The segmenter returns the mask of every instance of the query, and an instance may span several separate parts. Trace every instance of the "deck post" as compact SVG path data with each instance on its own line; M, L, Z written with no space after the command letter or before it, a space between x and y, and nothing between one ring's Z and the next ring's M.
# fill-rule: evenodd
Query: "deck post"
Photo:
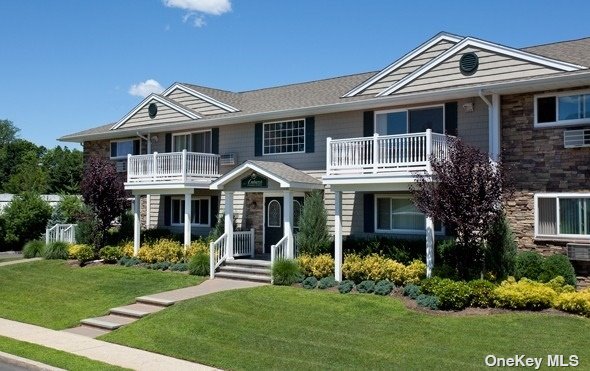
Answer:
M128 154L127 157L127 182L131 181L130 180L130 175L132 167L131 166L131 154Z
M426 252L427 278L431 277L433 266L434 268L434 223L432 217L426 217Z
M335 206L334 231L335 253L335 280L339 282L342 281L342 272L341 268L342 266L342 224L341 220L342 208L342 191L335 191Z
M432 145L432 130L430 129L426 129L426 144L425 148L426 152L426 169L428 174L431 174L431 165Z
M331 172L331 156L332 158L331 144L332 139L331 137L327 137L326 142L326 171L329 176Z
M182 179L183 183L186 183L187 173L187 153L186 149L183 149L182 154L181 165L181 169Z
M186 252L187 248L191 245L191 219L192 209L191 211L192 205L192 191L185 193L184 222L184 251Z
M379 135L378 133L374 133L373 138L373 173L377 173L378 172L379 152L379 147L378 143Z
M155 182L157 179L157 158L158 152L154 152L153 155L153 167L152 171L153 181Z
M227 242L226 247L227 255L227 259L233 259L234 254L233 245L234 240L233 219L233 205L234 193L231 191L225 191L225 203L224 208L225 214L224 225L225 233L227 233Z
M134 256L137 256L139 251L140 245L140 234L141 218L140 207L141 209L140 195L136 194L134 198L134 203L133 207L134 213L134 253L133 251Z
M250 254L251 258L254 258L255 254L255 230L256 229L252 228L250 230Z
M284 216L283 214L284 226L284 235L288 236L287 241L287 250L286 259L293 259L295 254L294 253L294 246L292 226L293 210L293 194L290 190L288 191L284 191L284 204L283 208Z

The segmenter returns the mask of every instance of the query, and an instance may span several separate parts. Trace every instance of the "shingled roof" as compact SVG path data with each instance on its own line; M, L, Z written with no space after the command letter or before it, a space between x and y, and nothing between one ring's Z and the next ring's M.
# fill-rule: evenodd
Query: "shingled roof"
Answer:
M522 48L522 50L528 52L551 58L560 60L581 65L586 67L590 67L590 37L580 39L565 41Z

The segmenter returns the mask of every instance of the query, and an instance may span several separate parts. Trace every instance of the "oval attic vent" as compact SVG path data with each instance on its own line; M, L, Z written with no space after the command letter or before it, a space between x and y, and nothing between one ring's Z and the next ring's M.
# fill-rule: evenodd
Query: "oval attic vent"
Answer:
M479 64L478 57L474 52L464 53L459 62L459 67L462 74L466 75L470 75L474 74L477 70Z
M156 104L157 103L150 103L148 107L148 113L150 118L154 118L157 114L158 108Z

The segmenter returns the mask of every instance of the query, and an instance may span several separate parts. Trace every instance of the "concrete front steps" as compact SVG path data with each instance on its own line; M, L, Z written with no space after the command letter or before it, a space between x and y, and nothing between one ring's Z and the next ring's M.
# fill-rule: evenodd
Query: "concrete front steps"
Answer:
M267 283L271 282L271 261L248 259L234 259L232 260L226 260L224 264L219 267L219 271L215 273L215 277L237 280L249 281Z

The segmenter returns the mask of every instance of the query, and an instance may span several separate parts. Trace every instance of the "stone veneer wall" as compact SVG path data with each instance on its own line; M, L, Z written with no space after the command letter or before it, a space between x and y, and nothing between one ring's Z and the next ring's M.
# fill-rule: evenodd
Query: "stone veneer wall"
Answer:
M263 219L263 192L246 192L245 194L243 211L241 229L245 231L255 228L255 251L258 255L263 253L263 228L264 224Z
M579 148L565 149L563 142L563 128L534 128L534 93L502 96L501 110L502 122L501 140L504 164L508 166L515 193L506 202L507 216L521 249L536 250L544 254L564 253L566 243L572 241L554 240L540 240L534 238L534 193L557 192L590 192L590 148Z

